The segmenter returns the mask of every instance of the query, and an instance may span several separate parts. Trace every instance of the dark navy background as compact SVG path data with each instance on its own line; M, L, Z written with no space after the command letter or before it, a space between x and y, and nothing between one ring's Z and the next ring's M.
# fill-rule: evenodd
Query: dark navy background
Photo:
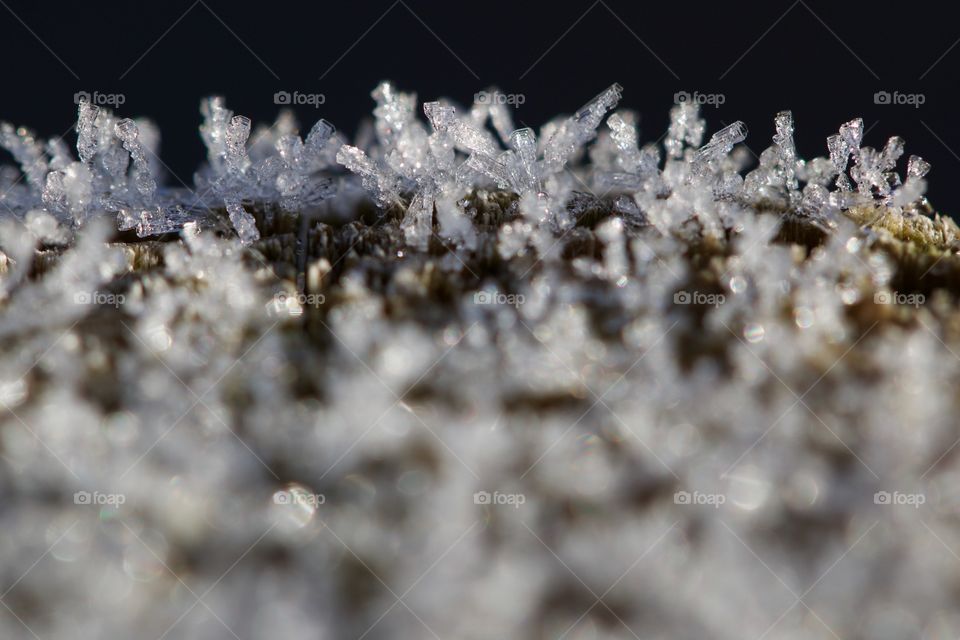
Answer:
M606 0L448 2L417 0L240 3L217 0L114 1L45 3L34 0L0 0L0 46L4 82L0 119L31 127L46 137L68 132L75 117L74 93L80 91L123 94L122 115L152 117L163 129L162 158L187 183L204 154L197 131L201 96L224 93L231 108L260 122L274 119L274 93L284 91L325 96L319 109L303 104L296 109L305 128L322 116L350 134L373 105L368 92L385 77L428 100L443 95L468 103L475 92L495 84L504 92L523 94L524 103L516 110L517 121L536 127L558 112L570 112L615 80L625 86L623 105L641 111L642 140L655 140L664 132L675 93L723 94L723 105L703 108L711 131L740 118L751 129L747 144L758 152L769 144L776 111L791 108L796 118L798 147L801 155L825 154L825 138L854 116L864 116L868 144L879 148L894 133L907 139L907 152L922 155L932 163L930 199L946 213L960 213L960 127L955 125L960 29L949 3L776 0L769 2L649 2ZM875 93L882 91L922 105L875 103Z

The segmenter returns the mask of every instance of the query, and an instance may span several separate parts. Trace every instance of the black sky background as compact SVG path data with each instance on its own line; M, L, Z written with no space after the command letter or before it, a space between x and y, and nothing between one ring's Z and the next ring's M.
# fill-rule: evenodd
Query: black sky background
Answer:
M907 152L921 155L933 164L928 195L938 210L960 214L960 129L955 122L960 62L960 24L950 3L789 0L766 2L632 2L613 0L442 2L415 0L244 3L207 0L148 2L45 3L21 0L0 0L0 53L5 81L0 119L74 142L75 91L124 94L121 115L150 117L162 127L162 157L174 173L188 183L204 154L197 130L200 98L213 94L226 95L228 107L259 122L271 122L278 111L273 95L278 91L324 94L324 105L296 107L304 131L322 116L350 135L374 105L368 93L384 78L426 100L444 96L469 104L474 93L495 84L504 92L524 94L525 103L514 112L517 121L537 128L555 114L574 110L614 81L624 85L623 106L640 111L642 141L659 139L668 124L668 111L678 91L724 94L724 105L703 108L711 132L740 118L751 131L746 143L757 153L770 144L775 112L791 108L797 121L797 147L803 156L826 155L825 138L856 115L865 118L866 143L879 148L894 133L907 139ZM922 106L874 104L877 91L923 94Z

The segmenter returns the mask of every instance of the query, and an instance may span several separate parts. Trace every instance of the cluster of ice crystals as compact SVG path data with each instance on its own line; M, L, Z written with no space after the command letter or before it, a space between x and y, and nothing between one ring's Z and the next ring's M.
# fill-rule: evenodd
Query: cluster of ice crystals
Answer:
M283 209L293 212L313 209L332 194L332 181L320 174L327 165L326 146L335 133L334 127L325 120L320 120L311 129L305 141L294 135L286 135L276 141L277 161L269 164L269 169L262 172L265 177L272 177L280 196L280 203ZM275 177L267 173L276 165L276 173Z
M903 139L892 137L880 151L863 146L863 121L853 119L828 138L825 157L799 158L791 113L776 114L757 167L747 168L742 121L708 132L696 104L676 105L663 146L641 139L638 114L617 107L623 89L614 84L575 113L534 129L516 127L506 106L481 100L465 109L443 98L423 103L387 82L374 89L374 122L350 145L323 119L302 138L291 113L259 128L214 97L201 106L207 159L188 189L158 184L156 128L83 103L79 107L76 156L64 145L4 124L0 142L21 166L0 176L0 348L0 637L83 638L418 638L943 638L960 636L955 555L960 535L954 497L960 461L954 454L960 366L955 304L944 289L917 307L878 303L903 276L880 246L883 233L853 220L862 210L920 228L956 270L957 228L922 213L928 162L910 155L902 178ZM284 214L303 220L303 234L260 232L258 219ZM797 223L822 233L810 245L782 240ZM163 242L115 242L116 228L146 238L168 233ZM267 253L289 263L294 276L260 262ZM225 210L238 239L211 223ZM371 202L385 211L378 221L365 215ZM321 203L341 216L321 219Z
M441 193L449 200L460 201L471 189L489 187L510 190L522 196L529 193L540 194L548 198L552 225L563 225L566 215L566 196L571 190L574 177L561 175L570 159L594 136L604 116L620 99L622 88L614 84L572 116L549 123L541 132L542 148L538 148L538 137L531 128L513 129L513 120L504 105L477 101L465 117L458 114L456 106L444 101L426 102L422 108L430 126L430 134L415 117L416 95L399 92L389 83L383 83L372 93L378 105L374 111L376 118L377 145L368 151L346 145L337 153L338 162L360 177L365 187L373 193L381 206L401 206L408 201L402 229L411 244L423 248L430 239L435 198ZM485 129L488 119L496 135ZM554 183L554 189L544 191L548 182Z
M896 169L905 147L902 139L893 136L880 151L862 145L863 119L850 120L827 140L828 156L807 160L797 157L791 112L776 114L772 145L760 155L758 166L745 173L745 154L736 148L747 136L746 126L738 121L718 131L703 145L707 125L695 103L676 104L663 145L641 144L637 114L627 110L614 111L624 89L615 83L570 116L551 120L537 132L528 127L514 128L513 117L495 89L479 94L469 110L443 99L422 104L427 123L418 118L417 97L383 81L371 94L376 103L371 136L359 136L356 145L344 144L331 124L320 119L302 139L292 114L283 112L272 126L254 129L248 117L233 114L219 96L202 101L200 133L207 148L207 161L196 174L193 188L175 189L157 184L155 151L159 135L152 123L117 117L109 110L83 102L78 107L76 161L62 141L39 142L29 131L4 124L0 130L0 144L14 155L26 179L3 196L8 209L20 218L37 206L75 227L103 214L116 216L119 230L136 229L141 238L177 230L191 220L208 229L224 210L243 245L259 239L256 214L270 215L271 207L311 217L321 204L341 194L345 201L354 201L359 188L371 193L378 207L402 209L404 234L411 246L426 249L438 220L438 202L445 202L439 237L459 244L471 237L463 198L477 189L500 189L520 195L519 213L549 234L572 229L591 200L576 194L593 190L617 195L619 212L664 230L687 219L688 190L710 185L710 202L696 204L694 217L716 231L731 214L728 203L773 204L828 226L842 210L872 202L901 209L922 200L926 162L911 159L904 181Z

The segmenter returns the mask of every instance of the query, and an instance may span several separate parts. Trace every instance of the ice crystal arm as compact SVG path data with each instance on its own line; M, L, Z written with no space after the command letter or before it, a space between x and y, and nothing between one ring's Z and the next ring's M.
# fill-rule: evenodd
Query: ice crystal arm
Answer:
M907 171L907 178L899 189L893 194L892 201L893 206L905 206L921 199L925 191L926 185L923 178L931 170L931 165L920 157L916 155L911 155L908 160Z
M894 169L898 160L904 154L905 143L903 139L897 136L890 137L881 154L880 161L880 168L886 171L890 171Z
M336 158L339 163L360 177L365 188L374 193L380 206L386 207L394 204L398 204L401 200L397 185L396 178L388 172L377 167L375 163L359 148L348 145L343 145L337 154Z
M125 149L129 152L134 165L134 181L137 190L144 199L151 199L157 190L156 182L151 174L151 170L139 138L139 131L136 123L131 119L127 118L116 123L115 128L116 136L120 138Z
M421 192L417 193L411 202L401 223L407 243L422 250L426 250L432 233L432 229L434 206L433 194Z
M245 173L250 165L250 161L246 148L251 128L250 119L243 116L233 116L222 130L223 137L224 162L229 180L219 182L219 189L224 195L224 201L229 218L242 243L249 244L260 237L253 216L244 209L241 203L239 186L242 182Z
M242 205L238 200L232 199L226 199L225 204L229 217L242 243L246 245L251 243L259 239L259 232L256 226L254 217L244 209Z
M24 128L16 129L8 123L1 123L0 128L0 147L6 148L20 165L29 184L34 188L38 190L42 189L48 166L42 145L34 138L33 134Z
M310 130L305 141L304 146L307 152L316 155L320 155L336 131L334 126L328 121L321 119Z
M859 155L859 151L863 135L863 122L862 118L857 118L846 123L840 127L840 134L850 152L856 159Z
M671 121L664 144L669 159L678 159L682 157L685 146L700 147L705 129L705 121L699 117L699 105L695 103L684 102L672 108L670 115Z
M472 153L479 153L491 157L497 154L498 148L495 142L490 134L457 119L449 128L452 137L458 149Z
M98 132L96 125L96 121L100 111L99 107L91 105L85 101L81 101L79 105L79 111L77 127L78 140L77 144L78 154L81 161L89 164L97 150L99 141Z
M793 136L794 124L792 113L788 111L780 111L775 118L776 133L773 140L778 152L780 171L787 190L791 194L797 191L798 187L796 176L796 150Z
M50 156L49 167L50 170L59 170L63 169L73 162L73 158L67 145L62 138L53 138L48 141L46 145L46 153Z
M616 112L608 118L607 124L611 131L611 137L619 151L617 161L621 169L630 173L636 173L639 168L641 161L638 145L638 135L635 115L630 112Z
M549 138L544 148L544 168L547 173L556 173L562 170L568 161L580 147L596 135L596 130L607 111L615 107L622 95L622 87L618 84L614 84L585 105L572 117L565 120Z
M201 104L201 110L204 120L200 127L201 137L207 149L209 163L215 172L221 172L226 155L226 130L232 114L225 106L224 99L218 96L206 99Z
M835 134L828 137L827 142L831 162L837 175L836 185L842 191L849 191L851 186L845 172L847 167L850 150L842 134Z
M246 143L249 137L251 126L251 120L244 116L233 116L230 121L225 131L226 162L228 170L235 175L243 174L249 166L250 162L246 149Z
M393 84L388 82L382 82L370 95L377 101L377 107L373 110L376 118L376 131L381 144L388 145L392 142L406 129L416 123L414 119L416 100L416 94L410 94L397 91Z
M707 144L702 147L696 152L693 163L694 171L700 173L705 172L710 164L725 158L730 152L734 145L746 139L747 133L746 125L740 120L715 133Z
M538 189L538 173L536 164L537 148L536 136L533 130L529 128L524 128L513 131L510 136L510 144L516 155L517 179L522 188L526 190Z
M497 88L491 88L477 94L470 112L470 117L475 126L483 127L488 117L494 129L503 143L508 144L510 135L514 128L513 119L505 100L500 99L506 97Z

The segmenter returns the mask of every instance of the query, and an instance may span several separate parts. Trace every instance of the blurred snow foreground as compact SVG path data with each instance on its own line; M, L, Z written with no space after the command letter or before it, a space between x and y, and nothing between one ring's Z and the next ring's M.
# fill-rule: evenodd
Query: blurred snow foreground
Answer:
M533 129L515 129L508 105L490 99L465 110L443 100L418 107L416 98L385 82L374 91L375 118L349 146L322 120L302 139L290 113L258 130L215 98L204 102L201 134L210 154L190 187L163 187L155 126L80 104L76 160L65 144L3 125L0 141L21 166L0 175L0 637L44 639L607 638L956 638L960 631L960 526L955 489L960 478L957 416L960 342L958 228L923 199L928 164L914 155L902 164L903 140L892 137L880 151L862 145L862 120L849 121L827 140L828 156L805 161L796 155L790 112L776 115L772 141L754 168L740 122L707 138L696 105L675 105L664 143L640 146L636 113L616 109L622 88L614 84L576 113Z

